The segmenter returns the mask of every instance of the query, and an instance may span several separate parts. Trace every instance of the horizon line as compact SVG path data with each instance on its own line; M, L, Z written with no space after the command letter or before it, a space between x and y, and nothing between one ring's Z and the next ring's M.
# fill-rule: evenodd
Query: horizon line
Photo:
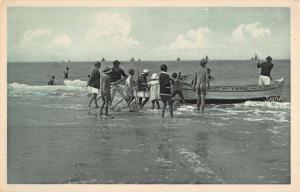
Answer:
M40 62L47 63L51 62L60 63L69 63L68 61L54 61L48 60L50 61L7 61L7 63L30 63L28 62L35 63ZM258 60L242 59L209 59L209 61L257 61L264 61L265 59ZM178 62L183 61L199 61L202 59L197 59L181 60L177 61L176 59L174 60L169 60L165 59L167 60L141 60L141 62L153 62L158 61L156 62L163 61L169 61L167 62L174 61ZM78 62L93 62L98 61L102 62L104 61L98 60L77 60L71 61L70 59L70 63ZM290 60L290 58L281 58L279 59L272 59L275 60ZM118 60L121 62L131 62L133 61L127 60L125 60L115 59ZM116 60L114 60L107 60L103 62L112 62ZM138 62L140 61L136 60L132 62Z

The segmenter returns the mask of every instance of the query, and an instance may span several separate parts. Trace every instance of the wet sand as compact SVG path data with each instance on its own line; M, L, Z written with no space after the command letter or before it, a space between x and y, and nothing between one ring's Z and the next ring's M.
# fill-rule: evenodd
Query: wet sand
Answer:
M220 183L290 183L290 135L289 126L279 126L271 120L260 121L228 120L237 117L234 110L238 113L243 112L229 105L230 113L222 114L227 110L227 106L217 106L207 109L204 115L197 113L192 106L188 107L188 111L184 110L175 112L175 118L160 119L160 111L148 109L137 113L131 113L124 111L111 113L115 118L110 120L89 115L86 109L71 109L50 107L46 110L40 106L28 104L10 102L9 112L15 116L9 116L8 127L8 183L58 184L63 183L197 183L215 184ZM18 121L14 121L13 117L19 117Z

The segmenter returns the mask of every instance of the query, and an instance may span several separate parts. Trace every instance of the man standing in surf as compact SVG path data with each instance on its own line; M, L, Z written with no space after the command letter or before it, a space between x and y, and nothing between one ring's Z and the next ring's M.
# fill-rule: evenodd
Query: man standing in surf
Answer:
M125 96L125 94L124 89L122 85L120 85L122 80L122 76L125 80L128 77L124 71L124 70L120 68L120 61L116 60L114 61L113 62L113 66L112 70L109 75L110 76L110 80L111 84L115 84L114 85L111 89L111 100L110 105L111 105L113 101L116 94L117 91L121 97L124 98Z
M99 70L101 66L101 64L98 60L94 65L95 67L92 72L91 74L87 85L90 93L92 93L92 96L90 101L89 102L88 107L90 108L92 102L94 101L96 108L100 108L99 107L97 103L97 95L99 95L100 91L100 74Z
M100 87L102 98L103 103L102 104L99 115L101 116L103 112L104 106L105 108L105 116L109 116L108 113L108 106L111 100L110 87L110 79L109 74L110 74L112 70L110 68L106 67L103 71L103 73L101 77L101 82L100 80L101 85Z
M160 97L163 103L162 112L162 117L164 118L166 106L167 104L169 105L169 109L171 118L173 118L173 109L172 102L171 85L171 80L168 74L167 75L167 70L168 68L166 64L162 64L160 68L161 68L161 72L159 76L160 92Z
M206 92L209 78L208 79L209 74L209 70L206 67L207 61L208 60L203 58L200 62L200 66L196 73L194 74L193 87L193 91L196 91L197 93L197 108L199 112L200 110L200 104L201 106L201 113L205 112L204 111L205 100L206 96Z
M270 85L272 79L270 74L272 69L274 65L272 63L272 59L269 55L266 59L266 62L259 63L259 61L257 64L257 68L261 68L261 71L259 81L258 83L260 87L261 86Z

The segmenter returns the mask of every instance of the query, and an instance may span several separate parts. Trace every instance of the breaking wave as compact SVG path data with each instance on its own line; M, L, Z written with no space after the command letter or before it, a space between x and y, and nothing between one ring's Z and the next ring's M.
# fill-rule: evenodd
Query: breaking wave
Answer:
M55 96L56 95L69 96L73 96L79 93L86 92L87 90L86 83L85 81L77 80L72 80L74 81L69 80L65 80L63 85L57 85L53 86L49 85L41 85L43 86L31 85L23 84L15 82L8 85L8 95L13 96L33 95L38 96L44 96L51 95Z
M86 87L87 83L86 81L82 81L82 80L77 79L75 80L65 80L64 83L65 85L75 87Z
M290 103L288 102L267 102L269 101L262 102L250 101L246 101L246 102L239 104L235 104L236 107L260 107L276 109L290 109Z

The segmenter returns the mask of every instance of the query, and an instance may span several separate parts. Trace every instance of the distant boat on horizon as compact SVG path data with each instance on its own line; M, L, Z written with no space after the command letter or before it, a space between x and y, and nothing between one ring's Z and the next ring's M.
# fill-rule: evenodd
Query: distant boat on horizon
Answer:
M256 53L254 53L254 57L251 57L251 60L259 60L259 58Z
M178 56L177 61L180 61L180 58Z
M130 62L134 62L135 61L133 57L130 59Z
M101 62L105 62L106 61L104 57L101 59Z

